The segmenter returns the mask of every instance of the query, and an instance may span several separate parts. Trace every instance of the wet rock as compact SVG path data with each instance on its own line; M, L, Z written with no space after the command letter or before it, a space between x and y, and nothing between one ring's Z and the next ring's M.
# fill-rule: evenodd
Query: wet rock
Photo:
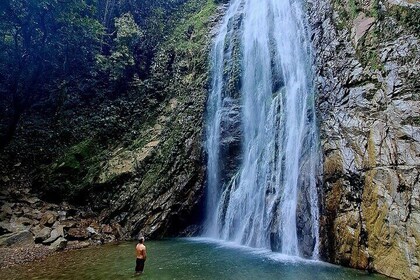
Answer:
M59 238L60 237L64 237L64 226L61 225L51 231L50 237L42 242L44 244L49 244L53 242Z
M93 235L97 234L96 230L92 227L87 227L86 231L90 234Z
M190 237L199 236L199 234L203 231L203 227L200 225L192 225L188 227L180 233L180 236L186 237Z
M55 222L57 218L57 214L49 211L43 214L40 220L40 224L46 226L52 226Z
M0 236L0 247L4 246L11 247L16 247L29 245L33 245L34 242L32 233L26 230L20 232L7 234Z
M67 238L70 240L85 240L89 238L89 234L85 228L70 228L67 232Z
M105 234L112 234L113 232L113 230L111 226L109 225L102 225L102 227L101 232Z
M35 232L34 237L36 243L40 243L45 241L50 237L52 232L51 233L51 228L45 227L39 230L40 231Z
M418 88L420 42L415 34L390 13L385 12L390 8L387 1L382 1L381 16L374 19L367 17L367 8L373 1L365 1L351 21L343 17L350 9L347 4L340 5L330 0L309 1L309 17L312 28L312 41L315 51L315 69L320 125L321 144L324 158L323 171L321 226L321 251L323 258L331 262L364 269L371 269L398 279L420 279L420 251L416 244L420 244L419 194L420 132L420 106ZM391 1L402 3L411 1Z
M113 234L117 239L121 239L120 238L124 237L125 233L124 229L122 227L119 223L112 223L111 226L113 230Z
M56 251L60 251L65 249L67 245L67 240L65 238L61 237L60 237L54 241L49 247L49 249Z

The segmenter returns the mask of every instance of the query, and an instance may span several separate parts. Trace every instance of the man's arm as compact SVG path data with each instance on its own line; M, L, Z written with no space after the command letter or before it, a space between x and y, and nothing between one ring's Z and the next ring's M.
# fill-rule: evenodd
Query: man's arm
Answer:
M143 257L145 261L146 259L146 247L144 247L143 253Z

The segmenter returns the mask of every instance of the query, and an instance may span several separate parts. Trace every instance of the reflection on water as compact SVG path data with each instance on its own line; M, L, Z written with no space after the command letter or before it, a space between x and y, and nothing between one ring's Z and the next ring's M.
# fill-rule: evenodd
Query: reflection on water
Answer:
M367 279L378 280L387 278L377 275L370 275L360 271L342 268L317 262L303 261L289 258L285 258L281 255L242 247L231 247L227 244L220 244L201 239L178 239L174 240L156 241L145 242L148 249L148 258L146 262L144 275L140 276L134 276L135 257L134 252L135 243L124 243L116 245L110 245L67 252L52 256L41 262L0 270L0 279L40 279L44 280L51 279L87 279L91 280L108 279L201 279L259 279L263 280L276 279L298 280L309 279L338 279L342 280L353 279Z

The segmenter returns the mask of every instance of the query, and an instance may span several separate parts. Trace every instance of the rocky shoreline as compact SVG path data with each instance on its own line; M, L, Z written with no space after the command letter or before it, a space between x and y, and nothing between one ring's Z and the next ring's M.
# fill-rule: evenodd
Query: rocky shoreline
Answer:
M42 259L58 251L70 250L83 248L94 245L99 245L114 242L120 240L124 234L124 230L118 223L106 224L101 223L97 214L87 208L83 209L77 208L67 203L55 204L43 201L31 194L29 189L17 190L2 190L0 199L1 205L0 240L0 268L9 267L15 265Z
M2 269L38 260L41 260L48 256L56 252L50 250L45 246L40 245L36 246L35 245L31 247L10 248L6 247L0 247L0 269Z

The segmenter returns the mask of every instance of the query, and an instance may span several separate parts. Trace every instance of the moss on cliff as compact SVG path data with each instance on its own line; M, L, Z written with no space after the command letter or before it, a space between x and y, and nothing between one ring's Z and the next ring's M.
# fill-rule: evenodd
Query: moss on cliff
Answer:
M59 171L68 169L73 170L80 170L82 162L88 160L95 155L96 147L92 140L84 140L78 144L68 149L68 150L61 158L57 159L57 163L53 165L54 171Z
M110 219L116 219L134 236L141 230L143 234L159 237L165 235L172 235L195 220L199 215L199 205L203 193L202 187L204 176L204 169L202 159L202 127L208 80L208 55L211 40L209 31L214 23L212 16L216 13L216 6L213 0L195 0L186 4L183 19L173 28L173 32L157 53L156 58L152 66L153 72L150 79L145 82L152 90L150 96L158 97L159 101L138 135L127 147L112 147L116 151L105 166L109 167L116 172L108 172L104 178L114 178L111 173L126 174L123 180L115 181L110 185L118 185L118 187L108 188L95 187L96 193L91 196L94 204ZM129 209L128 214L121 218L122 209ZM111 184L107 179L102 184ZM121 167L120 162L126 166Z
M103 89L101 85L95 85L96 89L87 96L79 96L67 83L65 93L57 106L50 110L51 103L40 104L22 120L18 132L7 151L2 151L1 166L6 165L13 158L13 163L0 172L6 174L12 169L20 176L30 173L29 178L35 177L33 186L33 190L54 201L69 200L82 204L88 203L91 193L111 191L129 181L140 178L145 190L158 188L169 169L168 163L175 158L185 158L184 145L186 139L192 137L198 142L201 130L207 82L209 37L212 21L211 17L216 14L217 3L212 0L189 0L180 1L162 16L152 14L147 17L151 23L158 25L162 33L159 40L148 50L152 60L150 69L133 83L128 81L121 92L111 93L109 89ZM145 36L160 37L156 34L150 34L150 29L144 29ZM139 71L145 70L139 66ZM171 183L165 183L168 188Z
M398 21L402 24L408 29L412 31L418 36L420 35L420 9L418 8L409 7L393 5L389 8L389 12L391 16L392 16Z
M335 25L340 30L347 29L349 35L351 35L351 39L355 42L357 57L363 65L369 67L373 70L377 70L384 71L384 66L378 52L378 46L384 41L397 38L402 33L413 34L420 35L420 9L417 8L386 3L385 4L377 0L362 1L358 0L348 0L344 2L335 0L333 2L334 11L336 12ZM354 38L361 20L359 17L367 19L372 18L376 21L364 32L361 38ZM405 30L401 31L398 25L404 26Z
M177 52L186 54L194 52L194 53L198 54L206 44L206 40L208 35L208 31L207 26L209 22L209 18L214 15L217 7L213 0L209 0L205 1L201 1L203 5L199 12L193 15L182 22L177 26L170 39L166 44L169 47L174 47Z
M88 139L80 142L64 151L62 155L57 158L53 164L41 166L39 170L39 174L35 181L35 185L43 194L44 198L53 201L58 201L65 200L73 202L78 201L87 189L95 180L98 175L100 169L100 165L104 152L102 147L92 139Z

